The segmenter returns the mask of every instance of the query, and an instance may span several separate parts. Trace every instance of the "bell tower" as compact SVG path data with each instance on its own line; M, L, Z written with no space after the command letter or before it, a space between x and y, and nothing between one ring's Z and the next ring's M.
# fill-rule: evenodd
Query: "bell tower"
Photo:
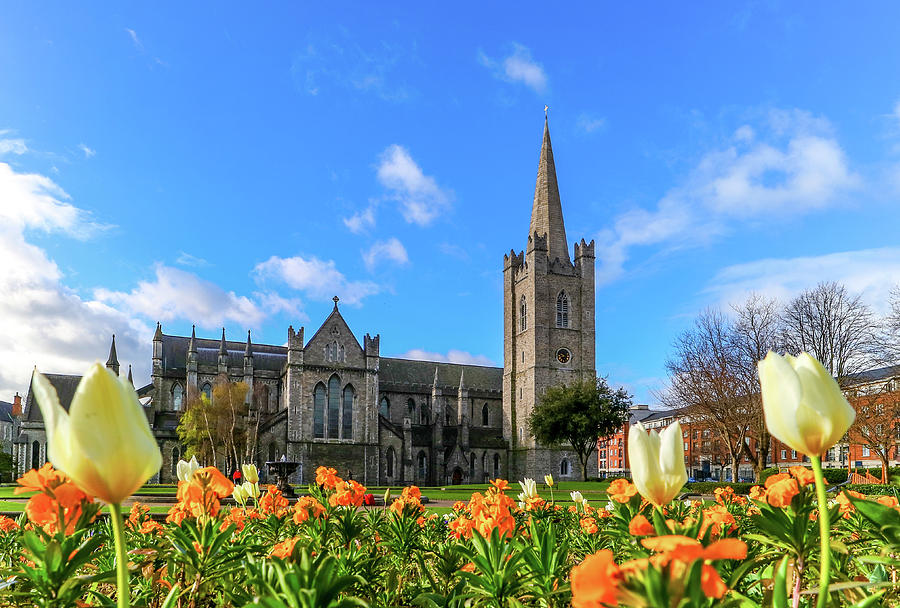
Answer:
M527 418L548 387L595 377L595 333L594 242L587 243L583 240L574 244L574 262L570 255L565 229L547 118L545 122L526 250L516 253L514 249L504 256L504 362L503 385L503 431L510 447L510 480L528 476L537 478L549 472L558 477L563 470L574 471L577 460L573 452L564 449L551 450L537 444L528 431ZM595 457L592 462L595 475L597 463Z

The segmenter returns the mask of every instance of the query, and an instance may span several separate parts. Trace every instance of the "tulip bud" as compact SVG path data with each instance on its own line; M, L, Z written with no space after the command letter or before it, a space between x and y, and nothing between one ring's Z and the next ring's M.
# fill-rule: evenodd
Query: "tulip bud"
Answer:
M179 460L176 467L176 472L177 478L181 481L190 482L194 472L200 469L200 466L195 456L192 456L190 462Z
M232 494L232 496L238 504L239 504L243 507L245 505L248 498L248 494L242 485L235 485Z
M552 474L548 474L544 476L544 478L545 484L551 488L554 484L554 480Z
M253 484L258 483L259 479L258 471L256 465L252 464L245 464L241 466L244 478L244 480Z
M161 468L162 458L158 445L152 434L145 414L134 389L127 380L119 378L99 363L95 363L81 379L67 413L60 404L56 390L42 374L36 372L31 383L45 423L48 458L53 465L67 474L79 488L110 504L119 504L137 490Z
M659 435L654 429L648 433L639 421L629 429L628 452L633 482L640 494L650 502L659 507L671 501L679 492L688 478L684 462L684 447L681 427L678 422L671 424Z
M834 379L817 360L805 352L796 357L789 355L782 357L770 351L765 359L758 363L758 368L765 421L771 435L791 448L811 457L818 457L840 440L854 422L856 413L847 401Z
M583 495L577 490L575 491L570 492L570 496L575 503L581 505L584 501Z
M247 481L240 485L248 497L255 499L259 498L260 494L259 487L257 483L252 483Z
M528 498L536 498L538 495L536 487L536 483L534 479L526 478L518 483L521 485L523 491L523 495Z

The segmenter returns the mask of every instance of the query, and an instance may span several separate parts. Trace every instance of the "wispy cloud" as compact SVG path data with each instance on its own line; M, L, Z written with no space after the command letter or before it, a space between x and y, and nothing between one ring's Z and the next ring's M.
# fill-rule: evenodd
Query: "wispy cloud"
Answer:
M439 250L446 255L465 261L469 261L469 255L466 249L458 245L444 242L438 245Z
M176 260L177 265L192 267L204 267L209 266L209 261L182 251Z
M851 169L844 152L832 133L827 120L799 110L772 110L760 126L741 125L723 147L710 151L701 158L684 183L669 191L653 209L633 208L619 215L611 227L601 232L598 238L598 282L607 283L621 276L632 248L652 245L675 249L707 243L724 235L738 222L750 221L763 216L797 216L824 209L842 201L844 196L859 186L862 180Z
M12 133L8 130L0 130L0 155L10 154L21 155L26 153L28 149L24 139L20 138L6 137Z
M370 273L379 264L386 261L394 262L398 265L407 265L410 261L406 250L402 243L396 238L393 237L384 241L377 241L367 250L362 253L363 260Z
M413 159L407 149L399 145L395 144L390 146L382 153L377 171L377 176L380 183L391 192L391 197L399 202L402 215L407 222L425 226L429 224L448 207L452 198L452 192L439 187L434 177L425 175L420 167Z
M125 30L129 36L133 44L136 49L142 52L144 51L144 46L135 30L129 28L125 28Z
M274 280L303 293L311 299L323 301L337 295L346 303L352 305L360 305L363 299L379 292L378 285L369 281L349 281L343 273L338 270L333 260L321 260L315 257L296 256L285 258L274 256L256 265L254 274L261 283Z
M353 234L360 234L368 231L374 228L376 223L375 212L375 204L370 204L366 209L357 212L346 218L341 218L344 224Z
M594 117L590 115L582 113L578 118L576 124L578 129L584 133L592 133L603 128L607 121L603 118Z
M484 355L475 355L465 351L457 350L451 350L446 353L442 353L427 351L423 349L412 349L396 356L399 358L428 361L487 366L494 366L495 364L490 358Z
M547 90L548 80L546 73L542 65L534 60L529 49L523 45L516 43L512 43L512 52L500 60L492 58L480 50L477 56L479 63L491 70L497 78L507 82L524 84L538 93L543 93Z
M85 144L81 143L77 146L83 153L86 158L90 158L96 155L96 151Z

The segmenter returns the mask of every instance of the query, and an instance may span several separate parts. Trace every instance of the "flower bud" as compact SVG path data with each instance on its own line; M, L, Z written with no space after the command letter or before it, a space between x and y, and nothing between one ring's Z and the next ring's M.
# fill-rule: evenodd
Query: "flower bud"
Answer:
M522 494L527 498L534 498L538 496L535 480L530 478L525 478L524 480L519 482L519 483L522 488L523 492Z
M643 497L653 504L660 507L675 498L687 480L687 475L684 462L684 447L681 427L678 422L671 424L659 435L654 429L648 433L639 421L630 428L628 439L628 453L634 485Z
M584 501L583 495L577 490L575 491L570 492L570 496L575 503L581 505Z
M259 479L258 471L256 465L252 464L245 464L241 466L244 478L244 480L253 484L258 483Z
M176 474L179 481L190 482L194 472L200 469L200 466L195 456L192 456L190 462L179 460L176 467Z
M260 497L260 492L258 484L245 481L241 486L248 497L256 499Z
M544 476L544 478L545 484L551 488L554 484L554 480L552 474L548 474Z
M835 380L816 359L805 352L796 357L789 355L781 356L769 351L765 359L758 363L758 367L765 420L770 434L789 447L810 457L818 457L840 440L854 422L856 413L845 398Z
M242 485L235 485L233 490L232 495L235 501L243 507L245 505L248 498L248 494Z

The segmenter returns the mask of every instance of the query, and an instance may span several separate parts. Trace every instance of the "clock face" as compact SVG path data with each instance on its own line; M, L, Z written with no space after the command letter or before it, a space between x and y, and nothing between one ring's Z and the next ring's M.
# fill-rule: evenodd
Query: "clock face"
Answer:
M562 348L557 351L556 356L558 361L563 364L567 364L570 360L571 356L570 352L566 348Z

